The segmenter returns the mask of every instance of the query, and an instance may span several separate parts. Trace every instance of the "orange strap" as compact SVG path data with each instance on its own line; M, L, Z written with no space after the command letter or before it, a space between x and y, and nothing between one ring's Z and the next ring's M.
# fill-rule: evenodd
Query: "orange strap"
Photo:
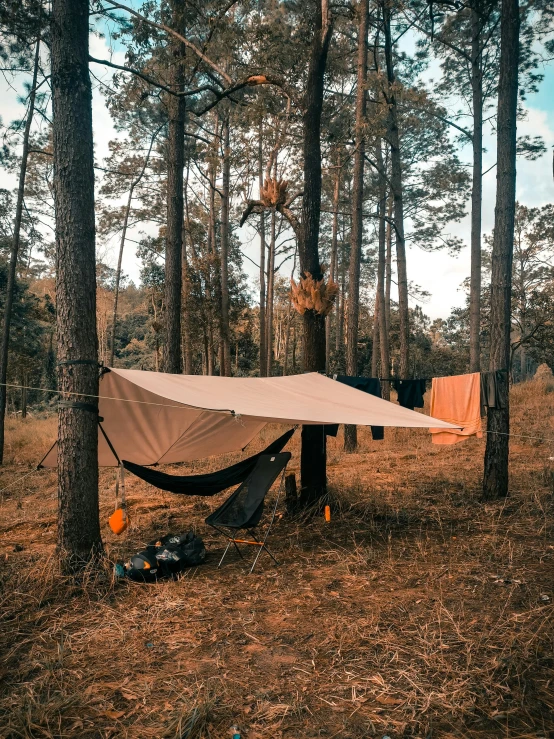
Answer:
M235 543L248 544L246 545L264 546L264 542L258 542L247 540L234 539L230 538L229 541Z

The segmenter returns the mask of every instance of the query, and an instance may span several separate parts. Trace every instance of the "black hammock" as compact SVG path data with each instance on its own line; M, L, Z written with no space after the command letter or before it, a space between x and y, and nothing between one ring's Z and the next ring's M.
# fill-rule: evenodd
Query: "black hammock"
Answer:
M296 430L293 428L271 443L266 449L231 466L214 472L196 475L182 476L170 475L151 468L139 465L123 460L122 463L125 469L153 486L176 494L204 496L212 496L228 488L242 483L252 471L261 455L274 454L281 452Z

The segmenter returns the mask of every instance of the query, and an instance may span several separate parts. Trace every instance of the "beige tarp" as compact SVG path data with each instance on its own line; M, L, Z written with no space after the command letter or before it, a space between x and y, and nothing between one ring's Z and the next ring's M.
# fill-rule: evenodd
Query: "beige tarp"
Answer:
M177 375L135 370L112 369L103 375L100 385L99 413L103 420L102 425L120 459L143 465L183 462L243 449L267 423L323 425L335 423L397 427L454 428L452 425L372 396L316 373L270 378L231 378L211 376ZM118 463L102 435L99 431L99 466L112 466ZM42 465L52 467L57 465L57 451L55 446L43 460Z

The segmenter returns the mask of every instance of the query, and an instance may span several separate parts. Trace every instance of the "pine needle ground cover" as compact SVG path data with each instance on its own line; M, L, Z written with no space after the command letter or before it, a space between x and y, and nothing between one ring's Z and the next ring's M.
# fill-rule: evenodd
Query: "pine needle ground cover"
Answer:
M392 737L549 739L554 736L554 443L513 436L511 443L511 496L505 501L483 504L479 499L484 440L471 439L453 447L433 447L425 430L386 430L385 442L374 442L364 428L358 454L343 455L341 436L329 442L330 525L320 515L310 520L288 517L283 508L272 538L272 548L283 564L277 569L263 555L258 571L250 577L236 557L219 570L215 569L224 545L203 524L204 517L225 498L225 493L209 501L168 495L128 476L128 499L133 525L120 539L106 525L113 508L113 470L101 471L101 500L105 547L111 561L128 557L157 535L194 528L205 540L209 553L207 565L186 572L178 581L147 585L113 581L109 565L76 583L60 578L55 568L56 480L53 470L32 475L4 493L1 506L0 736L6 739L45 737L220 739L236 723L246 739L322 737L347 739ZM534 381L512 389L512 433L554 439L554 387ZM46 450L55 433L55 419L9 422L8 465L1 470L0 488L13 482ZM230 456L186 467L192 471L215 469L235 460ZM279 430L269 428L252 451L262 448ZM292 440L293 464L298 460L298 440Z

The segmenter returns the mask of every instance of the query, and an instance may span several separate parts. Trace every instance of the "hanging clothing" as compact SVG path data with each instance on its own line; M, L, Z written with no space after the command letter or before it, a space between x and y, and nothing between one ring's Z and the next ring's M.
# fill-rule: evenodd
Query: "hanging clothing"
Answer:
M214 472L196 475L180 476L167 474L148 467L142 466L123 460L122 463L125 469L157 488L177 494L203 496L212 496L228 488L242 483L252 471L261 455L274 454L281 452L296 430L293 428L271 443L266 449L231 466Z
M433 443L446 445L457 443L472 435L482 438L481 416L480 409L481 380L480 372L462 375L436 378L432 379L431 402L431 416L447 421L460 427L459 429L446 430L438 428L430 428Z
M483 414L486 408L496 408L500 409L505 407L504 397L500 391L502 384L507 382L507 370L496 370L498 371L481 372L481 409Z
M376 397L382 398L382 392L381 383L378 378L354 377L343 375L334 375L334 379L341 383L362 391ZM371 426L372 440L384 440L384 427L380 426ZM336 437L338 430L338 424L334 424L326 426L326 435Z
M423 397L426 391L426 379L406 379L408 380L393 379L393 386L398 396L398 401L401 406L412 410L424 407L424 401Z

